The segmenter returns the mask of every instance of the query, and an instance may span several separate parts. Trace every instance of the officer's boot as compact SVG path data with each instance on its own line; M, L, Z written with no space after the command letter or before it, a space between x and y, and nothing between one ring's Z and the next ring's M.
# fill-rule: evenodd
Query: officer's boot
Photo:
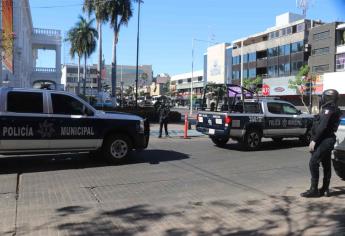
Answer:
M302 197L309 198L315 198L320 197L319 191L318 188L318 180L312 179L311 181L311 185L310 189L305 192L304 192L300 194Z
M330 180L326 179L323 179L323 184L320 190L319 189L320 196L330 197L329 184L330 186Z

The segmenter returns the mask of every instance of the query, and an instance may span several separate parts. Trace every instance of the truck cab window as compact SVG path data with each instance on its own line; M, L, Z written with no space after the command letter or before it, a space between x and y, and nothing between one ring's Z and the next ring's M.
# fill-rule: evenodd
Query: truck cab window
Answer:
M70 96L61 94L56 94L52 93L51 96L52 101L53 111L54 114L73 115L89 115L87 116L93 115L93 112L86 108L85 105L78 100Z
M296 115L298 114L298 110L294 107L289 104L283 104L283 110L284 114L292 115Z
M273 114L283 114L282 109L282 104L280 103L267 103L268 109L269 112Z
M9 112L26 113L43 113L43 96L41 92L22 92L12 91L7 93L7 111Z

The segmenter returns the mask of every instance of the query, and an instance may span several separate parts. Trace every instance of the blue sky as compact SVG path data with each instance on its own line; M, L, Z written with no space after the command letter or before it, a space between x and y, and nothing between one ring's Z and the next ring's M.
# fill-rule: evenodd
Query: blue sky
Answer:
M248 35L263 31L267 28L275 25L275 16L288 11L298 13L302 11L296 7L296 0L244 0L240 1L230 0L145 0L141 7L140 42L140 53L139 64L145 64L152 65L154 74L165 73L172 75L191 71L192 57L192 39L211 40L215 42L229 42ZM30 0L34 28L52 28L61 30L63 33L69 30L75 23L79 14L83 14L78 4L82 4L83 0ZM121 29L117 56L119 64L135 65L136 61L137 6L134 6L134 15L128 26ZM314 0L306 16L310 19L320 19L327 22L336 21L345 21L345 0ZM111 63L112 53L112 32L109 25L104 25L104 39L103 50L105 58L107 64ZM195 58L194 63L195 69L203 69L203 54L210 43L200 42L195 42ZM42 52L37 66L54 66L54 60L49 52ZM73 62L68 55L68 46L64 42L62 63ZM97 52L89 59L89 63L97 63ZM41 8L51 6L53 8Z

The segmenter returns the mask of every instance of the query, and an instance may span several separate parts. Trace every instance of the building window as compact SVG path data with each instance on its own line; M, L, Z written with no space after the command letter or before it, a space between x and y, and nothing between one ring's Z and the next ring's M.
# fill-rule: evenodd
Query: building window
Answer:
M294 53L303 51L304 42L303 41L299 41L299 42L292 43L291 46L291 53Z
M290 27L286 28L286 32L288 36L289 35L292 33L292 29L293 28Z
M290 64L280 64L279 67L279 76L286 76L290 75Z
M282 29L280 34L282 35L280 36L285 36L286 34L286 28Z
M268 55L268 57L274 57L278 55L278 51L276 47L272 48L269 48L267 53Z
M233 65L237 65L241 63L241 56L236 56L232 58Z
M187 81L189 84L191 82L191 78L188 78Z
M198 81L202 81L203 79L203 77L202 76L198 76Z
M302 61L298 61L296 62L292 62L291 65L291 75L296 75L300 69L303 65L303 62Z
M240 71L233 71L232 74L232 76L233 74L232 79L237 80L241 79L240 78Z
M278 55L280 56L289 55L290 53L290 46L289 44L287 45L279 46L278 49Z
M178 84L182 84L183 82L183 80L178 80Z
M248 54L244 54L243 57L243 63L247 63L248 61Z
M313 40L317 41L320 40L329 38L330 32L329 30L322 32L313 34Z
M328 54L329 52L329 47L325 47L323 48L313 49L312 51L312 55L321 55Z
M273 65L275 66L269 66L268 69L268 77L277 77L278 75L278 65Z
M248 70L243 70L243 78L246 79L248 78Z
M298 24L297 27L297 32L300 32L305 31L305 23L300 23L302 24Z
M313 66L313 72L317 73L328 72L329 70L329 64L327 64L325 65Z
M336 56L336 70L339 71L345 70L345 53L337 55Z
M255 62L256 60L256 52L252 53L249 53L248 56L248 62Z
M252 68L248 70L248 78L256 78L256 68Z

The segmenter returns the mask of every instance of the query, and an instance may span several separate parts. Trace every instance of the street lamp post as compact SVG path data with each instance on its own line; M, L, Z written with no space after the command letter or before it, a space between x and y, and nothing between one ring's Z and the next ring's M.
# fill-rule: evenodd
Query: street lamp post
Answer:
M216 42L205 40L204 40L193 38L192 41L192 67L191 78L190 95L190 115L192 115L193 109L192 105L193 97L193 85L194 69L194 51L195 41L200 42L204 42L209 43L216 44Z
M139 40L140 22L140 10L141 0L139 0L138 3L138 14L137 37L137 47L136 64L136 72L135 89L135 103L136 109L138 106L137 102L138 96L138 81L139 71L138 67L139 59Z

